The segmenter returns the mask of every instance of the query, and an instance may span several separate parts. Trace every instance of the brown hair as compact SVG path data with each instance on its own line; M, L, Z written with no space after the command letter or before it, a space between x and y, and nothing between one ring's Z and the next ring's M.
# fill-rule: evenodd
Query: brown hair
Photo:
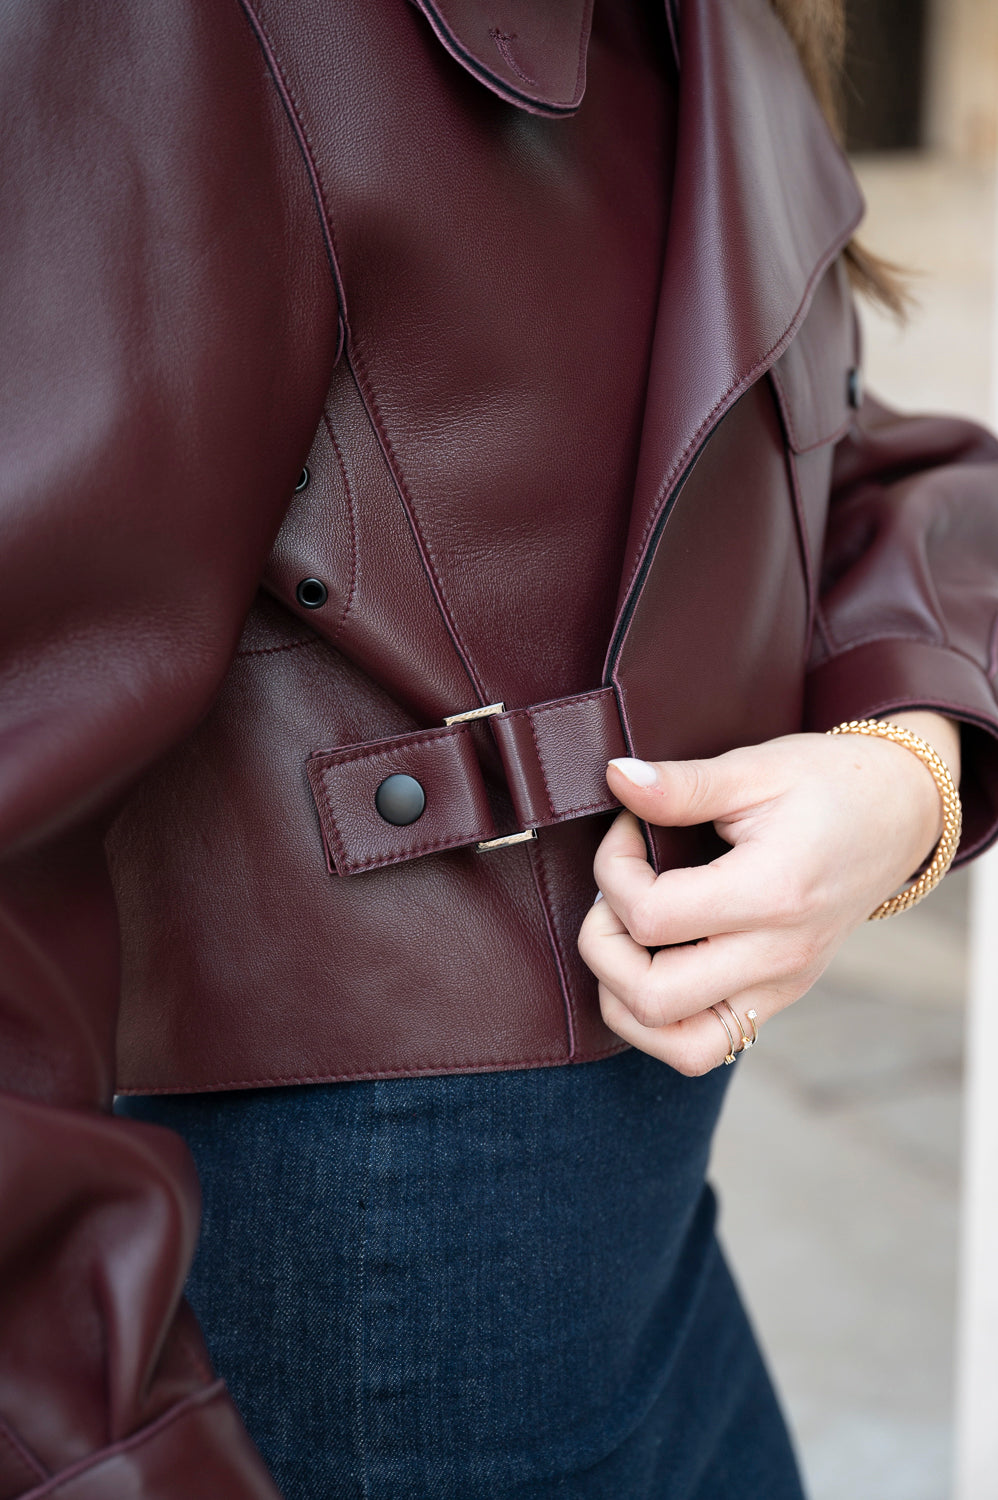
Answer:
M796 46L807 77L837 139L843 140L841 84L846 40L845 0L771 0L771 4ZM907 311L910 299L901 268L870 252L853 239L846 248L844 254L850 278L856 289L900 317Z

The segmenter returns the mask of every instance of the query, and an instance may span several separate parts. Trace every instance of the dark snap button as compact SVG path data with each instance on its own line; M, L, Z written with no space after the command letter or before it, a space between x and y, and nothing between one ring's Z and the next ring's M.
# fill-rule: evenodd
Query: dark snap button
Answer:
M863 383L861 370L857 367L853 367L848 371L847 382L847 392L848 402L851 408L857 409L861 406L863 398Z
M306 465L302 470L295 487L295 492L301 492L308 486L310 479L310 472Z
M318 578L310 577L302 580L297 586L296 595L299 604L308 609L317 609L326 603L328 596L328 591L324 583Z
M375 796L376 809L383 819L392 825L403 826L415 822L423 813L426 802L425 793L420 783L411 775L396 773L385 779L378 787Z

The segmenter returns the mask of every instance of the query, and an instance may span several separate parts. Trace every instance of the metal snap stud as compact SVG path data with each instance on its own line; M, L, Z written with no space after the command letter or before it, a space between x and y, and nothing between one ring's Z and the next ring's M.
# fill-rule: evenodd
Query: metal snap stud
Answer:
M407 774L395 773L382 781L375 794L375 805L379 814L386 822L398 826L404 826L415 822L423 813L426 803L425 793L419 781Z
M296 589L296 596L300 605L309 609L316 609L322 607L328 599L328 591L325 585L319 578L309 577L300 581Z
M303 491L308 486L310 479L310 472L307 466L304 466L295 487L295 493Z

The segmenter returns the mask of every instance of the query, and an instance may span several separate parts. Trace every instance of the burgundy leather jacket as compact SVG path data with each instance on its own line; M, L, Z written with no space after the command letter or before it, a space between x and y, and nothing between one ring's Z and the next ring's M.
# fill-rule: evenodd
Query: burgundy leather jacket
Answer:
M511 0L165 0L107 8L58 0L12 0L0 21L0 647L0 1500L273 1497L273 1487L209 1365L180 1293L197 1231L197 1187L186 1151L167 1133L108 1117L114 1090L181 1090L569 1063L615 1051L574 939L593 892L590 861L612 810L603 773L607 755L703 756L800 728L922 704L965 722L966 858L992 838L998 805L995 681L998 556L998 444L959 420L902 419L860 396L855 329L840 256L862 213L859 193L765 0L683 0L671 8L598 0L564 0L526 7ZM659 866L710 858L716 837L705 829L648 833ZM398 774L415 800L386 820L385 780Z

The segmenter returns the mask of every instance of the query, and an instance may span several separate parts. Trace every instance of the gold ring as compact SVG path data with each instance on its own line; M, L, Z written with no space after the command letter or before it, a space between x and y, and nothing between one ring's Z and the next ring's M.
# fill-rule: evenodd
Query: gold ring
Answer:
M734 1049L734 1038L727 1023L716 1006L709 1007L717 1018L724 1029L729 1045L729 1049L723 1060L726 1065L732 1065L736 1060L736 1055Z
M759 1029L757 1023L758 1017L755 1009L749 1009L746 1014L752 1029L752 1037L751 1042L747 1045L753 1045L759 1040Z
M752 1046L757 1037L757 1032L751 1037L747 1034L743 1025L740 1019L729 1002L726 999L721 1002L734 1020L739 1030L742 1045L739 1052L746 1050Z

